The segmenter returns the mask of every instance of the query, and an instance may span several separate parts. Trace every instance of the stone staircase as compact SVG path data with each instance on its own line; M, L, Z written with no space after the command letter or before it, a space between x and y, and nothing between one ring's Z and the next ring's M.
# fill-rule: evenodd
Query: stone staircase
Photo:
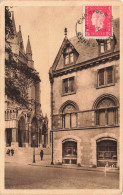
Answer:
M30 148L25 148L17 147L19 148L14 148L14 153L13 157L12 155L5 154L5 162L9 163L11 162L23 164L32 164L33 162L33 148L29 147ZM33 164L44 165L49 165L51 162L51 148L42 148L44 153L43 158L43 159L41 162L40 153L41 148L35 148L35 159L36 163ZM13 149L8 147L6 149L6 153L8 149Z

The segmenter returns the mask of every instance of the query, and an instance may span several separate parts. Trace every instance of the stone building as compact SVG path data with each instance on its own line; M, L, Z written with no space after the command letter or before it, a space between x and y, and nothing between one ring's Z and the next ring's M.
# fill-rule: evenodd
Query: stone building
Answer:
M6 95L5 100L5 127L6 127L5 131L6 147L33 147L34 145L37 147L46 147L48 143L48 120L47 116L43 117L40 100L40 81L41 81L38 73L34 68L34 62L32 58L32 53L30 41L29 36L28 37L26 52L25 53L21 30L21 26L19 26L19 32L16 31L16 27L14 17L14 13L12 13L12 21L14 33L14 36L12 40L11 39L11 44L12 52L18 56L18 64L21 66L29 67L33 69L38 77L38 82L34 77L30 78L30 85L26 86L28 78L23 74L25 73L21 73L20 77L24 78L25 85L21 87L21 93L22 93L24 97L28 96L29 106L27 109L24 105L21 105L7 97Z
M57 164L78 164L82 166L106 166L104 165L118 167L120 159L119 154L119 121L119 101L120 95L119 84L120 86L119 79L120 75L119 70L119 57L120 53L119 48L119 19L115 19L113 26L113 39L104 40L102 39L98 40L94 39L89 40L88 44L85 42L79 41L77 37L75 37L68 39L66 32L65 37L52 66L49 71L49 75L51 87L51 116L52 144L52 163Z

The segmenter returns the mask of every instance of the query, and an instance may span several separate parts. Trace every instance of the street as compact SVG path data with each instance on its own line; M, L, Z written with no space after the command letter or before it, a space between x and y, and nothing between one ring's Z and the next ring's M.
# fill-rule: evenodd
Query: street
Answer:
M115 173L108 173L105 176L105 172L91 171L72 169L62 168L48 167L34 166L26 165L11 163L6 163L5 168L5 188L8 189L118 189L119 187L119 174Z

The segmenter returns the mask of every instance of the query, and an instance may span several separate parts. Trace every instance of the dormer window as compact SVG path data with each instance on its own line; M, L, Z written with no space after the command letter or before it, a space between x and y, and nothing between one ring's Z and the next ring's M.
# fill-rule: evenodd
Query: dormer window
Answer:
M99 50L102 55L103 53L111 51L113 48L111 46L111 40L103 40L105 41L100 41L99 44Z
M64 54L64 64L67 65L75 63L74 62L74 54L71 47L70 46L66 48Z

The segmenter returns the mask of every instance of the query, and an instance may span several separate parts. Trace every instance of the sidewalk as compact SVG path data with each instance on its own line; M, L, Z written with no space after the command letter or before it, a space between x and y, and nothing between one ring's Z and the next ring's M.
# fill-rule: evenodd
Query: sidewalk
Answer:
M105 167L99 167L95 168L84 166L79 167L76 165L63 165L65 164L59 165L51 165L51 159L48 159L46 158L41 161L40 156L38 155L36 155L36 160L35 158L36 162L34 164L33 162L33 158L27 158L23 157L22 159L22 156L20 160L20 158L15 158L12 156L7 157L6 155L5 162L8 163L13 163L25 165L34 166L46 167L57 168L70 169L83 170L90 171L105 172L115 173L119 174L119 170L118 169L109 167L105 169Z
M87 167L81 166L83 167L79 167L76 165L52 165L47 163L46 165L45 162L41 161L43 162L39 162L27 164L30 166L34 166L49 167L56 168L71 169L82 170L89 171L93 171L102 172L115 173L119 174L119 170L116 168L112 168L108 167L105 172L105 168L106 167L96 167L98 168Z

